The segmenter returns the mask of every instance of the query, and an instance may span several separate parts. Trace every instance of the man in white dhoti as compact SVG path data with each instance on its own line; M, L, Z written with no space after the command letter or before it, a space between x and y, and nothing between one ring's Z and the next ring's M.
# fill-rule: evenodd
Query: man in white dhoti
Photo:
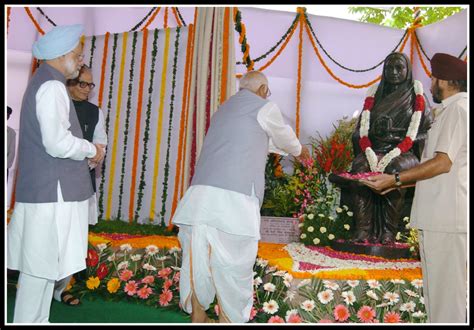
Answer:
M50 309L55 283L85 268L88 237L88 199L92 196L93 191L88 169L87 158L97 163L103 159L103 145L98 144L94 145L83 138L78 120L65 86L66 79L77 77L83 58L80 38L83 29L82 24L81 25L57 26L33 44L33 57L43 61L31 79L23 97L20 118L16 199L13 215L7 229L7 268L20 271L13 321L17 323L48 323Z
M386 192L405 183L416 182L416 187L411 214L411 226L418 229L423 279L423 291L429 323L467 323L467 184L468 180L467 171L467 62L448 54L436 53L431 60L432 75L431 90L434 102L441 105L434 109L434 120L427 138L420 165L394 175L383 174L379 176L368 178L367 185L379 191Z
M172 222L179 226L179 238L183 253L180 282L180 303L185 312L190 313L192 322L202 323L209 322L206 312L216 295L220 309L219 322L243 323L248 321L253 303L253 267L257 254L260 224L260 208L263 202L264 186L264 173L268 151L285 155L288 153L300 159L310 158L308 148L301 145L291 127L285 124L278 106L273 102L266 100L270 93L266 77L261 72L253 71L244 75L240 80L240 90L226 101L213 116L195 170L191 185L180 202Z

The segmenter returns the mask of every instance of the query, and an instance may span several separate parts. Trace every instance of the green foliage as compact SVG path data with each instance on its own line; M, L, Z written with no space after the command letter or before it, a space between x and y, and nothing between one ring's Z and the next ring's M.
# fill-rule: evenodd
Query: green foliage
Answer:
M95 233L122 233L133 234L152 235L175 236L177 233L177 228L175 227L172 231L168 231L166 225L165 227L156 225L148 224L143 224L133 223L131 224L128 222L117 219L118 220L99 220L97 224L89 227L89 231Z
M382 8L366 7L349 7L349 12L355 14L361 14L359 21L397 28L402 29L408 28L412 23L414 19L413 11L413 7L386 7ZM462 7L420 7L420 15L422 19L420 23L425 26L442 20L462 10Z

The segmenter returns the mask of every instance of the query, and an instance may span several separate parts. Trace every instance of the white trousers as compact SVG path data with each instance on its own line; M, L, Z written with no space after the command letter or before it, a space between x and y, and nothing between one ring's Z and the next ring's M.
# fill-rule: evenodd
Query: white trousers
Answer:
M55 300L60 301L61 299L61 294L67 286L72 276L69 276L59 281L55 281L44 278L37 277L20 272L18 281L18 285L15 302L13 322L16 323L49 323L49 319L52 297L54 296Z
M205 225L196 225L192 226L180 225L178 237L183 251L183 257L180 275L180 302L184 312L192 313L191 296L193 289L199 302L206 311L217 295L220 310L232 323L244 323L248 321L253 303L253 267L256 259L258 247L258 240L253 237L229 234Z
M466 323L467 309L467 256L466 233L453 233L435 232L423 230L419 230L419 240L423 279L423 291L425 304L429 323Z

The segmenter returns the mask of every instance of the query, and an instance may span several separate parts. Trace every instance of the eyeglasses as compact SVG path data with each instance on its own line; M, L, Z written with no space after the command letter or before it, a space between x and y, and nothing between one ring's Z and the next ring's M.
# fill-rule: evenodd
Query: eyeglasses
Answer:
M79 61L83 60L85 56L84 54L79 54L74 51L75 50L70 51L75 54Z
M94 83L90 83L83 81L77 81L77 85L78 84L80 88L86 88L87 86L91 88L89 89L93 89L95 86L95 84Z
M268 86L267 87L267 92L266 96L267 98L271 96L272 94Z

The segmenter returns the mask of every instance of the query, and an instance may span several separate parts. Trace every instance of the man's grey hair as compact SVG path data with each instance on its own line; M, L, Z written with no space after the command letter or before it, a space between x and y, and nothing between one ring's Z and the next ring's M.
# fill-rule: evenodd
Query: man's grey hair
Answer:
M244 89L246 89L255 93L257 92L258 88L262 85L267 85L268 87L268 81L265 75L262 73L258 71L249 71L240 78L239 83L239 90Z

